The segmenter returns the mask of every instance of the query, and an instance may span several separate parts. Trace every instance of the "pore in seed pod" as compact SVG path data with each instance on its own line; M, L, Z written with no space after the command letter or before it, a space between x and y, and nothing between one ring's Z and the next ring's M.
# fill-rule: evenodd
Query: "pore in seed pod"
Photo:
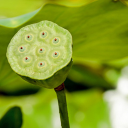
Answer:
M72 37L68 30L65 29L50 21L41 21L41 22L29 25L22 28L15 34L8 46L7 51L7 58L10 65L13 70L25 80L36 85L39 85L48 88L55 88L62 84L66 78L70 69L72 65Z

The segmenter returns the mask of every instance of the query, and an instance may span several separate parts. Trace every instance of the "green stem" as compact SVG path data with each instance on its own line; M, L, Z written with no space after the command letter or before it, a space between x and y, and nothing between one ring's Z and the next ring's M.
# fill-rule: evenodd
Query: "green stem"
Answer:
M58 103L59 107L59 111L60 115L61 123L62 128L70 128L69 124L69 120L68 115L67 106L66 99L65 90L63 89L59 91L58 92L55 88L55 91L57 95Z

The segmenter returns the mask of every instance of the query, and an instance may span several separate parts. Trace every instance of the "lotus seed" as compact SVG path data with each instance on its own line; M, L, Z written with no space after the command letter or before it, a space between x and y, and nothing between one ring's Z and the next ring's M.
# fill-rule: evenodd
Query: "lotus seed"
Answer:
M25 57L24 60L24 62L30 62L31 58L29 57Z
M58 57L59 56L59 52L54 52L53 55L53 57Z
M22 52L24 52L26 48L24 46L20 46L22 47L19 47L19 51Z
M40 48L39 51L39 53L44 53L45 51L45 49L44 48Z
M46 38L47 36L47 32L43 31L42 33L41 31L40 37L42 38Z
M53 43L55 44L59 43L59 38L54 38Z
M25 40L29 42L32 41L33 37L32 35L27 35L25 38Z
M45 66L45 62L40 62L39 64L38 62L38 67L40 67L40 68Z

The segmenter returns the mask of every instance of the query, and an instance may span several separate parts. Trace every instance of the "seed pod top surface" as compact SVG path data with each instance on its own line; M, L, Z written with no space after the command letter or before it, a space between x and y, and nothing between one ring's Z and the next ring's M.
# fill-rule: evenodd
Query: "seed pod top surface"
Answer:
M55 73L63 68L68 65L68 64L71 60L72 54L72 37L68 30L65 29L50 21L41 21L41 22L29 25L20 29L15 35L12 39L8 47L7 52L7 57L12 69L17 73L20 75L29 77L33 79L44 80L54 75Z

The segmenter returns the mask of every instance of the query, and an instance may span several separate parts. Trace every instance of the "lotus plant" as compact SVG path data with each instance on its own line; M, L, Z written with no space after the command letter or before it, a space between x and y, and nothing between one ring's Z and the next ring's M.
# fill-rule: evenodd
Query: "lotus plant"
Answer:
M64 82L72 65L72 37L69 31L65 29L50 21L41 21L41 22L29 25L22 28L16 33L10 42L7 49L7 58L10 65L14 72L15 72L25 80L33 84L41 86L47 88L56 90L58 101L62 128L69 128L69 122L67 109L66 98L64 88Z

